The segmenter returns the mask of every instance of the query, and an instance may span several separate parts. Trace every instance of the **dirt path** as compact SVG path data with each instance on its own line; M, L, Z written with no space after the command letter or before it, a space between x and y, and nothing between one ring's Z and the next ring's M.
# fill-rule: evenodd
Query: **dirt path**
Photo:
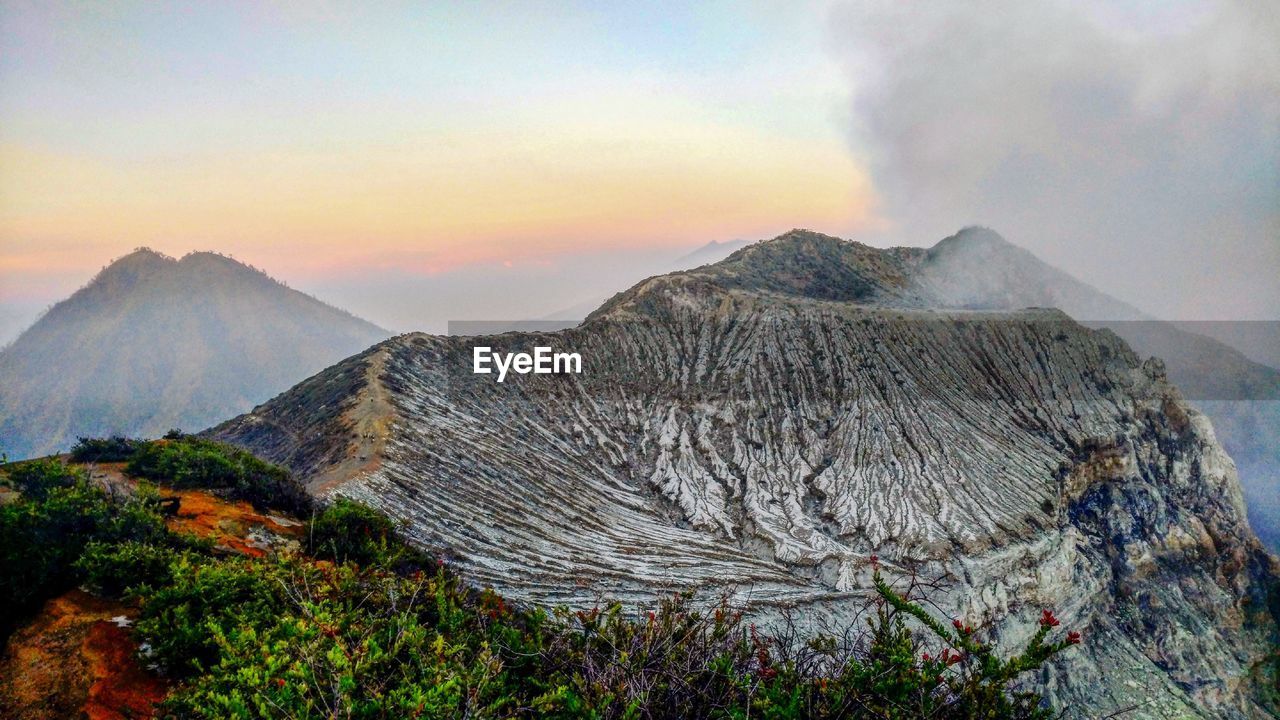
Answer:
M389 392L382 382L381 377L384 372L388 350L384 347L370 357L366 369L366 382L354 406L347 411L345 416L352 426L356 439L344 460L312 478L308 483L308 489L314 494L321 494L352 478L378 469L395 414Z

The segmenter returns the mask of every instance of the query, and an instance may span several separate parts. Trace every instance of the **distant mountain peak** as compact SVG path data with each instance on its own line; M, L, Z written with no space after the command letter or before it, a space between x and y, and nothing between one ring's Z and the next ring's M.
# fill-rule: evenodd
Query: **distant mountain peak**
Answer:
M129 253L114 260L104 267L94 276L83 290L100 290L108 288L118 288L131 286L142 278L161 272L175 265L177 261L173 258L146 247L140 247Z
M701 251L713 249L726 245L744 242L740 240L711 240L693 251L690 255Z
M1017 246L1007 240L998 232L988 227L976 225L972 225L963 228L953 235L939 241L938 245L962 243L967 244L977 244L1009 248L1016 248Z
M14 458L64 449L79 435L123 434L153 436L173 427L196 429L249 408L331 364L391 335L387 331L283 285L263 272L227 256L210 252L191 253L178 260L143 247L112 262L76 293L56 305L0 353L0 445Z
M694 268L720 261L733 252L747 245L749 241L740 239L732 240L713 240L678 258L673 262L671 270L680 270Z
M772 238L756 243L756 247L767 246L787 247L799 252L807 248L826 246L836 246L861 245L855 241L834 236L803 228L795 228Z
M171 256L156 250L148 246L139 246L129 253L116 260L117 262L134 257L145 257L158 258L168 260L174 260Z
M179 262L198 263L212 262L215 263L248 267L246 264L230 256L212 251L192 251L183 256Z
M210 251L195 251L183 256L177 263L179 270L206 276L211 275L221 276L228 281L251 283L269 283L275 285L284 285L264 271L227 255Z
M147 247L140 247L110 262L104 269L119 268L154 267L159 267L171 265L178 261L172 257Z
M1141 311L1075 278L986 227L971 226L943 239L924 252L922 260L913 272L920 288L938 303L957 307L987 309L1005 309L1034 306L1059 308L1077 320L1127 320L1148 319Z
M968 226L956 233L941 240L926 251L926 256L932 258L952 254L963 254L981 257L987 259L1000 257L1002 262L1019 262L1049 267L1025 249L1011 242L992 229L981 226Z
M841 242L851 242L850 240L830 235L806 228L794 228L772 239L772 241L777 241L791 239L817 239Z

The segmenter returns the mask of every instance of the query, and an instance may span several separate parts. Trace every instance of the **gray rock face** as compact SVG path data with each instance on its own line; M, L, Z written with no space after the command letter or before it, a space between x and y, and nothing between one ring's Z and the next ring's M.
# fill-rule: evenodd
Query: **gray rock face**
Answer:
M1232 326L1247 337L1245 326L1276 327L1268 323L1165 323L1052 267L985 228L967 228L926 250L916 250L916 266L909 271L913 284L936 306L991 310L1010 310L1033 306L1058 308L1090 327L1105 327L1115 332L1140 355L1160 357L1167 365L1169 378L1195 406L1210 418L1220 441L1235 462L1248 504L1252 525L1272 552L1280 551L1280 369L1252 361L1237 350L1201 333L1221 332Z
M848 619L865 601L870 554L943 580L942 610L986 626L1004 644L1022 643L1042 608L1051 607L1087 640L1037 679L1057 703L1096 715L1137 704L1136 717L1266 717L1260 668L1277 630L1265 597L1280 571L1249 529L1235 471L1204 416L1184 402L1157 361L1142 362L1116 335L1079 326L1060 311L972 312L929 310L940 302L913 274L923 251L886 251L799 231L742 250L720 264L646 281L612 299L577 329L546 335L509 334L481 339L403 335L326 371L211 433L299 470L318 492L353 496L405 520L414 540L454 550L470 576L511 596L536 602L592 603L601 594L643 604L672 589L732 590L766 616L771 608L800 606L810 618ZM470 350L479 344L506 352L549 346L583 355L580 375L473 375Z

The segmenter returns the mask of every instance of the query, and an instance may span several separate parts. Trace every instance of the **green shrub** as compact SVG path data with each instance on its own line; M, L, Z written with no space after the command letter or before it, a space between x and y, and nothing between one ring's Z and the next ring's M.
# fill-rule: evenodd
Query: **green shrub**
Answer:
M69 466L55 458L47 458L15 463L5 467L9 484L28 498L38 500L47 496L50 491L60 488L69 488L86 481L87 477L83 470Z
M35 610L48 599L75 586L79 577L73 566L85 543L107 525L110 519L110 508L104 492L83 482L69 487L56 487L43 491L37 500L25 495L18 501L0 506L0 604L5 610L0 616L0 636L6 636L18 620Z
M376 565L393 569L417 569L425 566L430 562L425 554L404 542L398 534L395 523L379 511L347 498L337 498L333 503L323 508L306 526L307 550L313 557L340 562L352 562L362 565Z
M112 545L129 542L154 543L174 542L157 510L155 494L142 487L135 496L110 496L102 489L89 483L82 472L56 461L37 461L23 464L17 476L17 484L24 490L18 500L0 506L0 609L0 637L6 636L21 619L37 609L47 600L74 587L84 580L84 569L78 563L87 545L94 542ZM177 540L182 547L192 545L187 540Z
M70 452L71 459L77 462L90 463L122 462L131 458L144 441L127 438L122 436L113 436L108 438L92 438L80 437Z
M240 558L217 561L186 555L176 555L168 568L169 582L142 592L144 601L136 627L137 634L151 646L150 658L168 672L181 676L201 672L215 665L219 659L218 637L238 628L259 627L271 621L283 607L282 585L272 580L269 564Z
M992 646L979 640L973 628L957 620L948 628L910 598L892 589L884 580L873 555L873 582L882 601L871 623L873 639L867 661L861 662L858 674L880 691L866 706L882 714L877 717L930 717L945 713L960 718L1008 718L1032 720L1048 720L1056 716L1036 693L1010 690L1010 686L1021 674L1038 669L1051 657L1081 641L1078 632L1062 632L1057 640L1048 641L1060 623L1050 610L1043 611L1037 631L1022 652L1003 659ZM942 646L940 651L915 659L920 646L907 629L906 619L913 619L929 632L923 636Z
M352 564L323 569L288 563L273 565L271 574L287 587L308 590L288 593L289 603L281 612L255 615L259 622L211 623L206 626L218 645L218 661L178 689L165 708L177 717L225 718L288 717L402 718L505 717L517 713L522 688L510 684L499 648L485 644L479 622L448 627L442 621L463 620L466 614L459 602L467 595L444 574L407 578L391 573L366 571Z
M261 460L249 453L225 444L188 436L175 439L147 442L137 449L126 467L126 473L178 488L194 488L225 491L233 498L247 501L261 508L274 508L306 517L312 507L312 500L303 487L284 469Z
M117 598L125 596L131 589L146 587L163 587L171 582L170 567L175 558L174 550L166 546L131 540L113 543L94 540L87 543L74 566L80 573L86 586L98 594L106 597Z
M188 679L168 698L166 710L175 717L230 718L287 717L402 718L406 717L685 718L891 718L950 717L995 720L1040 720L1051 716L1037 694L1009 690L1011 681L1077 641L1075 634L1050 642L1057 620L1048 612L1025 652L1003 661L963 623L950 630L874 574L880 598L863 636L852 644L823 636L801 643L788 632L772 637L744 623L742 614L723 602L700 611L688 595L673 596L638 618L624 613L619 605L576 612L561 608L552 613L510 606L493 592L475 592L441 567L433 574L399 575L378 566L316 564L296 559L268 561L220 561L175 572L175 589L152 591L137 629L170 668L176 662Z

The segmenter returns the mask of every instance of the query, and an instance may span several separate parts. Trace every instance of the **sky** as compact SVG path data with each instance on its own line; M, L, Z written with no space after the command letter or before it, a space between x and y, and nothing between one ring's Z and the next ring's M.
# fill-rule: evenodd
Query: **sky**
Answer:
M143 245L177 256L193 250L219 250L394 330L438 329L444 320L534 318L619 289L708 241L766 238L801 226L877 244L930 245L965 224L985 224L1065 270L1145 309L1178 319L1272 319L1280 316L1280 29L1274 4L1206 0L1149 4L1045 1L924 4L824 0L807 2L129 3L9 2L0 5L0 339L87 280L108 261Z

